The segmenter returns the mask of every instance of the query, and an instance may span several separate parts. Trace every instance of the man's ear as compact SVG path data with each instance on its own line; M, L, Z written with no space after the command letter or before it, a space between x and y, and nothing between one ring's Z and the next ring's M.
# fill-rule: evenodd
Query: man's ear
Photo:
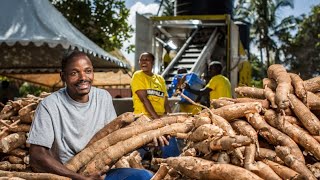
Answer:
M65 82L65 76L63 71L60 72L60 77L63 82Z

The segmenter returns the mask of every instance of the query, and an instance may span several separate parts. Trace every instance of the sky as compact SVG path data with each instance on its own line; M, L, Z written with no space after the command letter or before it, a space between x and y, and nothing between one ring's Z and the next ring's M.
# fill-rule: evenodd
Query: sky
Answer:
M140 13L141 14L150 13L155 15L157 12L159 7L159 3L155 3L155 0L125 0L126 7L131 10L130 11L130 15L128 19L129 24L135 29L135 16L136 12ZM280 9L279 14L279 18L283 18L291 15L298 16L304 13L308 15L311 11L312 6L319 4L320 4L320 0L293 0L294 2L294 8L287 7ZM133 37L128 41L124 43L124 47L122 50L122 51L124 55L129 61L132 66L133 66L134 58L134 53L127 54L124 50L124 48L125 48L131 44L135 44L135 33L132 33Z

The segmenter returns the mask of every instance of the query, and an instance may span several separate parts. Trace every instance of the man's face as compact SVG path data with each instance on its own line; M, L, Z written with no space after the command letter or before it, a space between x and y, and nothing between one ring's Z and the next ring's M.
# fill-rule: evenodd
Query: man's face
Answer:
M66 66L64 72L62 72L61 76L63 81L66 83L69 96L73 99L80 102L87 102L88 100L88 94L90 91L92 82L94 78L93 67L91 62L88 57L83 55L79 55L70 60Z
M218 67L214 65L213 65L209 67L209 74L207 74L211 77L212 77L219 74L218 69Z
M150 55L148 54L142 54L140 57L139 62L140 68L143 72L150 73L152 72L153 62L154 64L153 60L154 61Z

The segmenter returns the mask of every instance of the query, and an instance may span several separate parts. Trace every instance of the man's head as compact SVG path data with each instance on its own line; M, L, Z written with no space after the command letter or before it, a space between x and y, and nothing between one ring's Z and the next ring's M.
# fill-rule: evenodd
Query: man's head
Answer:
M212 61L209 65L209 76L213 77L214 76L220 74L221 74L222 70L222 66L221 62L217 61Z
M67 87L67 91L70 97L75 100L81 102L87 102L89 97L88 96L89 91L90 93L91 85L92 83L94 78L93 67L91 61L87 55L83 52L77 51L71 51L66 54L63 58L61 64L61 71L60 75L63 82L65 82Z
M183 67L179 67L177 71L178 74L183 74L187 73L187 69Z
M150 75L152 74L152 69L154 64L155 58L153 54L149 52L145 52L141 54L139 60L139 65L141 70L147 74Z

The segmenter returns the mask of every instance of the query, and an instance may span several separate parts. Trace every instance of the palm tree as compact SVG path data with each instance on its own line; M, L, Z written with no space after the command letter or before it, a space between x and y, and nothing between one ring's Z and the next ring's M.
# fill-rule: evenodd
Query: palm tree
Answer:
M276 39L277 37L277 29L282 29L282 31L285 26L278 27L287 23L282 22L278 23L276 14L278 10L282 7L289 6L293 9L293 0L239 0L235 12L235 19L240 20L244 20L252 24L252 32L253 42L257 44L260 51L260 58L263 63L263 50L266 54L266 59L267 67L269 67L271 63L270 58L270 52L276 53L277 48L278 48Z

